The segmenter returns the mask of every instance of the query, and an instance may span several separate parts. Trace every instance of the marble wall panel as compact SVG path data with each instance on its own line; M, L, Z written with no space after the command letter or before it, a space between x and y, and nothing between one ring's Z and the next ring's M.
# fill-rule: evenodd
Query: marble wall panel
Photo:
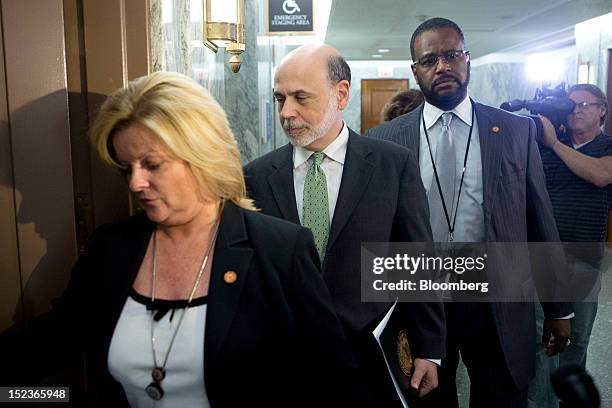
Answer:
M468 89L469 95L475 100L482 103L494 106L499 107L501 103L514 99L528 100L533 98L537 84L526 79L525 69L525 65L520 63L494 63L472 67L470 82Z
M195 0L152 0L150 4L150 31L152 71L161 70L180 72L192 77L208 90L225 109L240 150L243 162L248 162L262 153L260 139L260 110L258 80L258 52L257 41L259 4L257 0L245 0L245 35L246 51L241 54L241 70L236 74L231 71L227 63L229 56L222 47L216 54L202 45L201 5ZM171 17L162 15L162 10L166 11Z
M149 26L150 68L151 72L161 71L163 66L162 33L162 22L161 24L162 13L161 6L162 8L161 0L149 0Z
M576 25L575 28L576 46L579 63L588 63L590 67L589 82L598 86L605 91L607 86L607 77L608 67L611 61L608 61L608 49L612 49L612 13L598 17Z
M225 98L224 105L234 134L238 143L242 160L245 164L260 155L259 140L260 127L258 75L258 48L257 43L258 21L257 0L245 0L245 35L246 51L241 54L242 63L239 73L233 73L227 63L224 64L224 73L225 79L224 84ZM223 58L226 63L230 57L226 52Z
M498 107L504 102L515 99L530 100L534 98L536 89L542 89L542 82L529 79L524 58L515 62L497 62L473 66L471 70L471 76L468 90L470 97L479 102ZM576 58L574 54L567 54L562 59L565 70L561 77L550 84L554 87L563 82L569 85L576 83ZM523 111L519 113L527 113Z

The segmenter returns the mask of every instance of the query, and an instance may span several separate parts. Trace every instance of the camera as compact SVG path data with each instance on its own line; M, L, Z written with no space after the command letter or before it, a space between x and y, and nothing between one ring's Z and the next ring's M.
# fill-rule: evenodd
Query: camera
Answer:
M574 110L575 104L568 96L565 81L553 88L549 88L545 83L541 89L536 89L535 95L532 100L521 100L517 99L502 103L500 108L509 112L513 112L525 109L531 113L530 117L534 119L538 128L538 136L541 136L541 123L537 115L541 115L547 117L554 126L558 133L562 132L562 127L567 127L566 118Z

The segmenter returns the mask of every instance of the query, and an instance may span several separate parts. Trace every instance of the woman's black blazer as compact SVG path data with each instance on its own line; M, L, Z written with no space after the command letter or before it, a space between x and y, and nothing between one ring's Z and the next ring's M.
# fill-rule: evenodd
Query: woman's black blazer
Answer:
M265 406L330 406L345 402L352 395L354 364L328 291L319 272L318 257L310 231L297 225L240 208L227 202L223 209L213 260L208 299L204 352L205 387L212 407ZM49 313L33 320L19 336L2 336L0 353L8 355L5 360L14 362L4 373L12 376L7 381L22 385L41 374L53 374L52 370L74 364L85 374L68 377L80 380L73 385L74 402L83 397L87 406L121 406L127 404L122 388L109 374L107 366L108 352L114 329L145 254L155 224L148 220L145 214L138 214L125 221L100 227L93 234L74 268L67 288ZM230 284L224 281L226 271L235 271L238 280ZM87 390L79 397L79 389Z

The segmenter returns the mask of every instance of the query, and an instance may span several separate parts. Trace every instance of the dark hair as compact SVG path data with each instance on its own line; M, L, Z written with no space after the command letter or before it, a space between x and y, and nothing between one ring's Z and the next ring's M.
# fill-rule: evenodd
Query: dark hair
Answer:
M399 116L407 113L413 110L424 102L424 96L422 92L416 89L412 89L407 91L401 91L395 94L385 105L382 110L381 116L383 121L389 121Z
M582 83L584 84L576 84L570 87L568 91L568 95L576 91L585 91L596 97L601 104L606 108L606 113L600 120L600 126L604 124L608 111L608 105L607 98L604 92L598 87L594 85L590 84Z
M343 80L347 80L350 85L351 79L351 71L349 66L345 59L340 55L333 55L328 58L327 62L328 66L328 72L329 80L333 82L337 82Z
M465 44L465 39L462 31L457 24L450 20L445 18L436 17L427 20L420 24L416 29L412 35L410 43L410 49L411 55L413 60L415 60L415 55L414 44L417 37L424 32L428 31L435 30L442 28L448 28L452 29L457 32L462 42Z

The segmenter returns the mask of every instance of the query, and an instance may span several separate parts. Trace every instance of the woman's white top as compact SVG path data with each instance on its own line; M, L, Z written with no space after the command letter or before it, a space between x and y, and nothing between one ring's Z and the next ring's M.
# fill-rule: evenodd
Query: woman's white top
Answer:
M210 407L204 384L204 339L207 302L206 296L193 300L190 308L185 308L187 301L156 300L151 311L151 299L141 295L132 290L126 301L112 337L108 358L108 366L112 377L122 385L131 406L139 408L194 407ZM165 370L166 374L161 384L164 394L160 401L152 400L145 391L146 387L153 382L151 374L154 367L151 340L151 324L153 324L156 341L156 356L159 367L163 364L170 342L181 317L181 313L186 313L169 355ZM152 311L157 319L150 318Z

